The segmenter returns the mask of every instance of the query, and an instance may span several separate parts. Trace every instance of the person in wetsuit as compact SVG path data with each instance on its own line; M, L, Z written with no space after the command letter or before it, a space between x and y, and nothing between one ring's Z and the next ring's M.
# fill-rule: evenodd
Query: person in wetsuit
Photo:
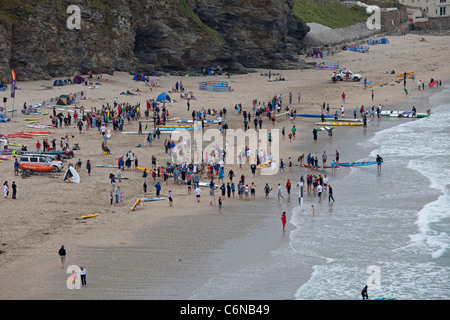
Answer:
M363 289L361 293L362 297L363 300L367 300L369 299L367 291L368 287L368 285L366 285Z

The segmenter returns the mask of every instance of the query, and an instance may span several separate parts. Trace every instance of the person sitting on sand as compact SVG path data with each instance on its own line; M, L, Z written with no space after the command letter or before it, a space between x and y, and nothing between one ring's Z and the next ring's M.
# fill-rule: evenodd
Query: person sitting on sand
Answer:
M110 154L110 150L103 141L102 146L102 151L107 152L107 154Z

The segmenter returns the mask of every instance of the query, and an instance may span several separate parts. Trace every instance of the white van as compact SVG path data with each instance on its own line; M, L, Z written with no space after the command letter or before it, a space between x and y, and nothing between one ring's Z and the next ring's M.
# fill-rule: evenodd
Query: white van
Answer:
M55 166L58 170L59 171L63 169L64 165L62 161L58 161L50 159L49 157L36 155L21 155L19 158L19 162L24 163L29 163L52 166L51 165Z

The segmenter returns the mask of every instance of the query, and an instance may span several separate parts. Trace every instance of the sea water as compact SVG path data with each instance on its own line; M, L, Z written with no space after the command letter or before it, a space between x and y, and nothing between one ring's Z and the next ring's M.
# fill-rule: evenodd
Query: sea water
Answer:
M214 277L193 292L191 299L345 299L350 300L361 299L360 291L368 283L370 298L421 299L448 299L450 295L450 148L450 106L447 102L450 97L450 89L446 88L429 99L435 107L429 118L408 120L392 119L383 119L383 121L403 121L400 125L379 132L363 146L355 146L368 149L367 158L357 160L373 160L378 153L385 160L379 172L375 165L344 169L350 171L343 179L331 180L336 202L328 202L326 194L319 204L315 195L305 193L305 203L302 207L293 205L290 222L294 227L286 236L287 240L264 260ZM316 212L313 218L310 205L315 204Z
M352 168L347 180L353 183L339 182L335 188L346 187L346 193L339 193L338 201L328 215L316 218L321 220L320 226L313 228L303 228L308 221L299 208L294 209L293 223L299 226L292 236L292 246L299 252L323 257L324 263L315 265L310 280L301 286L295 294L295 299L351 299L360 298L359 294L364 285L369 284L369 298L424 299L448 299L450 295L450 131L450 90L447 88L430 98L430 102L436 106L431 117L410 121L378 133L369 141L377 147L368 155L373 159L378 154L384 159L381 172L368 167ZM304 243L308 238L321 240L305 248Z

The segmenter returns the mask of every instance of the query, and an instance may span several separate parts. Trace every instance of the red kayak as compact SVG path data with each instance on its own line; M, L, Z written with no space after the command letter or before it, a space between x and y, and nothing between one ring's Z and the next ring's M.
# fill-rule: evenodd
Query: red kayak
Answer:
M54 168L54 166L52 165L48 166L48 165L35 164L27 163L20 163L19 165L19 169L26 170L42 172L49 172L53 170Z

